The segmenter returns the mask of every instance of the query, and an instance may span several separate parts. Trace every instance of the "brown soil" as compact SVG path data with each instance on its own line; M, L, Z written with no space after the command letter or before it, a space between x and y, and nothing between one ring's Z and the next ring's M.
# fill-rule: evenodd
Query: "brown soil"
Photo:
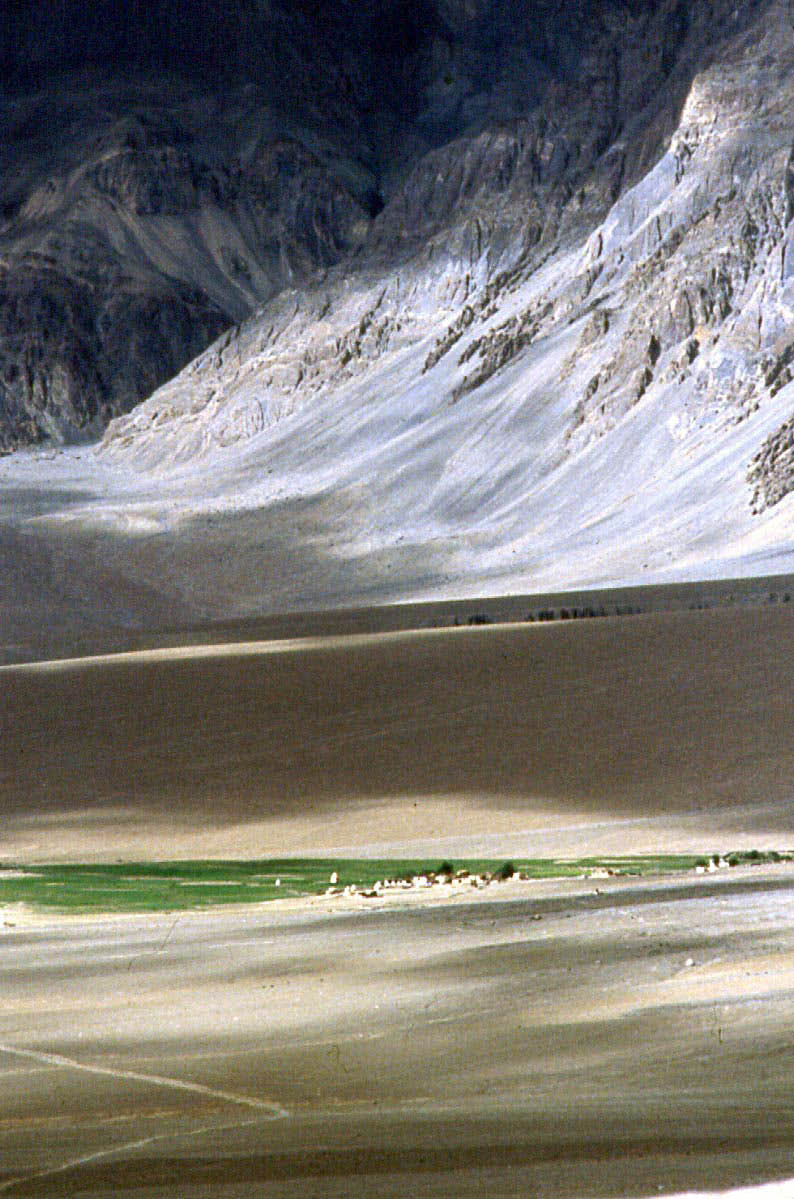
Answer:
M782 846L794 841L789 806L794 760L790 698L794 647L792 615L783 608L665 614L550 625L455 629L259 645L205 647L1 670L0 857L31 859L244 855L322 852L568 853Z

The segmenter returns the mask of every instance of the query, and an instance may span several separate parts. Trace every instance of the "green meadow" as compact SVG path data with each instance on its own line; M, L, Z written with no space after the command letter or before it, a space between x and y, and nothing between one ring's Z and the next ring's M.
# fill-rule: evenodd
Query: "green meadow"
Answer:
M0 905L22 903L35 908L77 912L115 912L175 911L322 894L328 887L332 873L338 874L338 886L353 885L361 889L371 888L376 881L437 872L444 863L429 860L269 859L248 861L189 861L150 863L72 864L0 867ZM508 865L531 879L577 877L603 868L622 875L644 876L692 870L707 859L690 855L643 855L583 858L574 860L515 858ZM455 869L477 874L498 874L506 867L504 860L468 859L452 863ZM780 860L782 855L732 855L741 861Z

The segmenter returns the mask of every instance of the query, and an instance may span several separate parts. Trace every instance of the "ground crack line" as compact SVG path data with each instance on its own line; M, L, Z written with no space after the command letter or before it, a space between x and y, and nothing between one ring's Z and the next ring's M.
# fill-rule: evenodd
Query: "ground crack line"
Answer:
M6 1192L17 1186L22 1186L42 1179L51 1177L123 1153L146 1147L154 1143L173 1140L179 1140L249 1127L262 1122L261 1118L239 1123L206 1126L183 1133L173 1132L158 1134L95 1152L29 1175L19 1176L0 1183L0 1192Z
M272 1119L287 1117L291 1112L273 1101L215 1089L199 1083L152 1074L115 1069L84 1063L61 1055L20 1048L0 1043L0 1052L27 1058L41 1063L98 1075L141 1082L202 1095L269 1113Z

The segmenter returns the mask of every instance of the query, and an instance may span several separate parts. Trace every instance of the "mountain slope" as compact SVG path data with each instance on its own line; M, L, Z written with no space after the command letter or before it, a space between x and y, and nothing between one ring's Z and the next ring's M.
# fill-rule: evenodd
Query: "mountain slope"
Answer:
M97 438L112 415L130 408L173 374L220 333L289 283L297 283L356 249L381 205L377 135L404 141L405 89L401 37L415 57L423 52L407 16L391 25L391 39L377 32L374 7L352 4L334 6L330 16L296 0L196 5L177 0L124 0L112 6L66 0L44 7L14 0L12 19L0 27L0 416L0 450L29 442Z
M543 98L525 115L486 114L450 138L411 152L393 174L357 250L276 294L133 411L112 421L98 450L10 456L0 480L0 538L7 563L0 598L7 638L27 645L31 627L46 631L51 614L86 627L152 627L289 610L425 597L528 592L624 582L779 573L794 569L790 531L794 469L792 431L794 28L789 4L767 0L743 5L637 4L619 26L613 5L587 5L592 57L570 51L570 77L535 74Z
M693 76L665 152L610 208L603 188L616 160L638 162L637 144L611 143L592 167L582 192L555 208L554 182L514 183L538 151L524 123L485 131L441 151L467 179L482 179L476 212L395 270L332 271L320 286L284 294L215 346L129 416L112 423L101 448L103 459L167 473L176 466L209 469L220 479L210 506L225 508L224 490L234 494L234 506L255 509L299 495L350 496L357 526L336 529L351 556L391 550L401 562L408 544L477 548L478 575L507 570L513 557L537 579L553 582L563 559L567 578L615 577L751 552L779 536L777 514L760 522L757 513L786 490L792 307L792 184L794 33L786 4L758 7L746 28L729 18L710 62ZM526 245L525 204L546 186L556 229ZM432 172L423 161L373 225L375 243ZM496 161L516 164L498 197L493 194ZM767 449L747 476L762 443L782 425L783 450ZM663 124L669 109L648 112L638 137ZM587 228L587 186L604 218ZM499 251L492 231L516 226ZM449 189L452 170L437 171L439 189ZM491 221L491 237L476 231Z
M175 98L173 82L83 86L80 81L5 103L6 153L1 179L7 217L0 229L0 444L10 446L30 439L98 436L112 414L126 410L168 378L226 328L284 285L334 261L359 239L369 220L367 186L343 182L283 126L275 128L262 104L238 92L222 109L194 86ZM47 128L47 143L34 158L27 139L30 126ZM54 136L64 139L55 163L48 158Z
M578 0L561 15L549 0L392 0L377 4L351 0L323 8L297 0L244 0L238 5L125 0L114 6L65 0L45 8L15 0L14 20L0 29L0 347L0 450L30 441L96 438L111 417L134 406L227 328L289 285L303 288L314 275L341 261L352 276L367 268L389 272L433 238L510 257L519 241L538 258L592 227L612 201L657 159L696 66L708 58L715 32L744 21L760 6L650 0L627 7L612 0Z

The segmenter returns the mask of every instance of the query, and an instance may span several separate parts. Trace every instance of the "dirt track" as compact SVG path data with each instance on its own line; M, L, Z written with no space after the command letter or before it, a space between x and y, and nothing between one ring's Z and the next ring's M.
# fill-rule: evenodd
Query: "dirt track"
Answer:
M499 895L415 905L320 900L174 918L36 919L17 913L2 931L3 981L0 1024L0 1194L16 1195L165 1196L527 1196L597 1198L717 1189L790 1176L794 1135L790 1017L794 987L793 874L790 867L757 867L692 880L544 883L520 892L508 883Z

